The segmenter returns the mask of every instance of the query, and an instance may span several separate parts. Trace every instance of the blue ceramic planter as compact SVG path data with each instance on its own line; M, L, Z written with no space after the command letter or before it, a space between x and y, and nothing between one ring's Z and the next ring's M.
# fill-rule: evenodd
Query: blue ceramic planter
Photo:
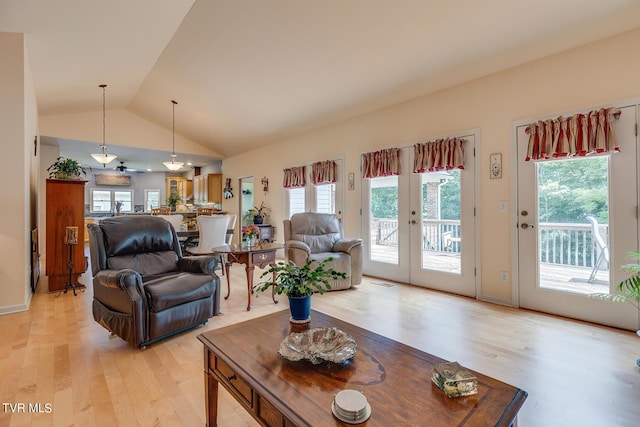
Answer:
M298 320L302 321L307 319L310 317L311 301L311 296L306 296L304 297L288 297L289 301L291 316L293 320Z

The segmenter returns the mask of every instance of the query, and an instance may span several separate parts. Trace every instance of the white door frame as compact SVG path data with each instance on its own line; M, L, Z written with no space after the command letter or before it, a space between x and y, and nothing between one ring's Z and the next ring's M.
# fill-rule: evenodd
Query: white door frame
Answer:
M446 138L452 138L456 137L463 138L472 136L474 141L474 147L469 156L465 155L465 160L473 162L473 196L474 200L473 235L473 253L472 259L474 272L473 279L473 291L463 293L469 296L479 299L481 295L480 277L481 279L480 256L481 240L479 211L478 207L480 184L478 158L474 151L480 144L480 129L476 129L443 136L427 138L398 147L402 149L401 165L403 169L410 172L398 176L399 198L411 189L411 178L410 148L417 142ZM366 259L364 265L366 274L407 283L411 283L412 269L411 263L418 257L410 256L413 249L416 245L409 242L404 246L409 249L398 248L399 264L395 265L391 264L384 267L370 269L372 262ZM370 186L368 180L361 178L361 218L362 236L366 241L366 248L369 247L370 232L368 222L363 219L368 218L367 213L370 209L370 201L368 197ZM398 206L398 220L399 232L408 235L410 228L410 202L404 206ZM405 200L410 200L410 195L404 195ZM439 290L447 291L446 289L433 287ZM380 269L384 269L385 273L380 274ZM428 285L417 284L421 286L429 287ZM365 252L365 257L369 256Z
M512 122L512 147L511 164L514 165L511 183L512 210L510 223L513 231L512 238L512 251L514 255L512 261L512 293L511 306L520 307L520 272L519 235L520 207L518 189L519 170L518 147L518 129L539 120L554 119L558 116L569 116L574 114L601 108L613 106L619 108L630 107L636 107L636 112L632 118L638 123L638 103L640 99L633 99L600 106L583 108L573 111ZM636 310L628 304L610 306L615 303L593 299L584 296L583 304L590 306L590 311L613 310L617 313L600 322L613 326L627 328L636 328L637 316ZM635 249L638 247L638 234L625 236L618 247L616 256L612 253L610 268L612 269L611 289L615 288L621 276L620 266L625 262L620 262L624 257L623 248L629 246L631 241L635 240ZM572 313L570 309L564 313L558 313L551 307L548 312L589 321L596 321L577 313ZM610 224L612 224L614 214L618 208L614 203L610 203ZM636 162L640 161L640 152L638 148L637 134L635 138L636 152ZM620 192L622 188L615 188L615 181L609 192ZM617 174L621 171L610 170L610 176ZM638 182L639 178L636 173L636 189L640 188ZM640 226L639 220L636 214L636 226ZM640 200L640 195L636 194L637 200ZM611 156L624 155L620 153ZM616 224L613 224L610 233Z

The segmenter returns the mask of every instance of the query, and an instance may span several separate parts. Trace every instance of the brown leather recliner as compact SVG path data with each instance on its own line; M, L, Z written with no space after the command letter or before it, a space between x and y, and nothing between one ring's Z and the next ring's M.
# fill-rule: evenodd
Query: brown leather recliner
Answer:
M206 322L211 317L219 314L220 300L219 279L214 272L217 261L216 257L203 256L183 257L175 230L171 224L162 218L151 216L123 216L104 219L98 224L88 224L94 296L93 303L93 315L95 320L108 330L135 346L143 348L156 341Z
M287 259L302 267L309 260L322 261L332 256L333 260L326 267L331 267L337 271L346 273L346 279L330 280L331 290L342 290L361 283L363 266L362 239L358 238L344 238L343 226L336 215L319 213L299 213L292 216L290 220L284 220L284 234Z

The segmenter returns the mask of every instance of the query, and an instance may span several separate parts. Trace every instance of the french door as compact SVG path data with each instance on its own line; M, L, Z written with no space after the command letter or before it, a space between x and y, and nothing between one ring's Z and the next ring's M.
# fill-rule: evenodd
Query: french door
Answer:
M526 163L528 136L525 132L526 125L516 126L517 150L517 286L514 290L521 307L624 328L638 328L634 307L591 298L589 294L614 292L618 283L625 277L620 266L626 263L625 254L638 248L637 187L636 110L635 106L620 107L621 115L614 125L621 153L617 153Z
M474 150L479 134L473 133L455 135L464 139L464 169L416 174L411 173L413 162L413 147L401 148L401 175L362 180L363 232L365 239L364 273L372 276L469 296L476 297L476 281L475 277L476 251L475 200L476 186Z

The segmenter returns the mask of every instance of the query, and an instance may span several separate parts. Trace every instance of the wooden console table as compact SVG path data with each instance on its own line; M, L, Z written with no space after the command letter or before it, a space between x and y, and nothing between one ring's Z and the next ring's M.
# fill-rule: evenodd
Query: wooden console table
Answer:
M279 344L290 331L289 310L283 311L201 334L197 337L204 345L205 402L207 427L217 426L218 402L218 384L222 385L262 426L347 426L332 415L331 404L335 394L344 389L354 389L364 392L372 408L371 418L359 425L378 426L428 425L433 427L468 426L512 426L528 394L524 391L477 372L478 394L459 398L449 398L431 382L431 366L444 360L434 356L313 310L311 316L311 327L336 327L352 336L357 344L357 354L343 365L320 364L316 365L306 362L291 362L278 355Z

